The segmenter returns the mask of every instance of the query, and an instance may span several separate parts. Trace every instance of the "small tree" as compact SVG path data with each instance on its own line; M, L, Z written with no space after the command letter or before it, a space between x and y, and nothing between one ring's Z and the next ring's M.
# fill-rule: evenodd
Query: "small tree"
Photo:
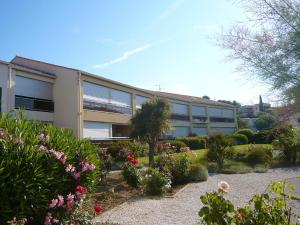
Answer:
M275 128L274 127L276 123L276 120L274 116L272 114L268 113L260 113L256 121L255 120L255 125L258 130L263 130Z
M137 110L136 114L132 117L131 122L130 128L131 132L131 137L140 141L145 142L149 144L149 166L153 165L154 159L154 150L161 135L166 132L170 129L168 120L170 116L170 108L169 104L165 99L155 98L143 104L141 109Z
M224 160L228 158L232 155L232 150L231 146L233 145L233 139L223 134L220 133L210 136L207 144L208 146L208 152L207 156L209 160L214 161L217 163L219 168L222 169L224 164Z

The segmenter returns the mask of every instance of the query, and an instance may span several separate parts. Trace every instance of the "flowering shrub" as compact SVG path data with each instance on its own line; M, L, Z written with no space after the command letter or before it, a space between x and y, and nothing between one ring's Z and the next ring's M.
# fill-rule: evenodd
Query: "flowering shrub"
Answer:
M207 145L208 145L208 151L207 156L210 161L215 162L218 164L219 169L222 169L224 164L225 159L227 159L233 156L233 151L231 147L233 145L233 141L232 138L231 138L226 135L219 133L218 133L209 137Z
M230 224L243 225L255 225L259 224L264 225L278 224L287 225L296 225L292 221L298 217L292 213L292 208L288 205L288 201L294 197L288 193L294 188L285 181L270 184L268 188L268 192L258 195L254 195L253 197L246 206L238 208L233 205L230 201L225 199L224 196L226 194L230 187L228 183L224 181L220 181L218 184L218 191L207 193L199 198L204 205L199 212L199 215L201 219L201 223L209 225L213 224L232 225Z
M136 166L138 164L138 160L132 155L128 155L127 158L128 161L124 163L123 170L122 169L122 174L127 183L131 186L136 188L139 186L140 182L140 173Z
M176 185L177 184L183 184L188 182L189 180L189 173L191 164L188 158L188 156L187 154L183 154L176 157L171 167L171 170L170 170L172 178L172 183Z
M66 220L79 224L84 224L79 221L80 216L73 217L75 211L80 209L80 205L85 196L88 192L93 190L99 170L98 159L96 154L97 150L94 145L88 141L76 139L70 130L56 128L51 125L47 125L23 119L21 114L19 119L14 118L7 114L0 114L0 197L1 201L0 208L0 224L6 224L14 218L27 218L27 224L47 224L61 223Z
M144 193L151 195L161 195L167 191L171 189L171 182L170 175L166 173L162 172L161 172L157 169L150 168L146 173L145 176L144 175L141 182L142 184L142 189Z

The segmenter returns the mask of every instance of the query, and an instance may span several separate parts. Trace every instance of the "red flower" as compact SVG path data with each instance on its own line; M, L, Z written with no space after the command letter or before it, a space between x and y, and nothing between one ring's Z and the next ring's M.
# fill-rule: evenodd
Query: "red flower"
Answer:
M80 193L80 194L84 194L88 192L86 191L88 191L86 187L78 185L76 187L76 191Z
M134 158L134 156L130 154L130 155L127 156L128 161L132 161Z
M94 207L94 209L97 215L99 215L103 210L103 208L98 204L97 203Z
M132 165L137 165L138 164L138 160L134 159L132 159L131 162Z

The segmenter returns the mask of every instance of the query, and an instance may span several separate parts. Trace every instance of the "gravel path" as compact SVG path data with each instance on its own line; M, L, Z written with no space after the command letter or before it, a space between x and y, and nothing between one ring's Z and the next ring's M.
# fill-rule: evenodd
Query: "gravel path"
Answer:
M227 181L231 186L227 196L229 199L237 205L243 205L255 194L263 192L269 183L280 180L300 177L300 167L294 167L292 168L283 168L270 170L266 173L259 173L239 174L229 175L219 174L210 176L207 182L193 183L188 184L185 188L176 194L174 198L150 198L148 197L131 200L111 210L104 213L94 220L98 222L112 222L120 224L133 225L194 225L199 224L198 212L201 206L199 197L205 193L215 190L217 187L217 182L221 180ZM298 215L300 214L300 202L295 200L292 204L293 208ZM296 192L299 193L300 186L296 186Z

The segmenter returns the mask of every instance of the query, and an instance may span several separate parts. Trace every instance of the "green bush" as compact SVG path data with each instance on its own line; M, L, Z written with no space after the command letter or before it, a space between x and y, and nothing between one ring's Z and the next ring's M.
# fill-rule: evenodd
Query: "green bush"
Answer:
M196 182L201 181L206 181L208 178L208 171L204 166L196 164L197 165L191 165L189 172L189 180L192 181Z
M272 160L272 150L269 148L258 147L250 146L249 149L249 151L246 157L246 162L250 163L248 164L254 164L252 165L259 164L270 164Z
M137 167L130 162L125 162L123 168L122 173L123 177L129 186L136 188L140 185L140 173Z
M286 161L290 163L296 163L298 159L299 161L300 155L300 144L297 139L296 133L291 125L288 125L284 126L280 126L273 130L273 135L275 139L273 142L273 145L281 150L284 155Z
M189 172L191 163L190 162L188 158L187 154L182 154L175 158L173 162L172 163L170 173L171 171L172 180L172 184L176 185L179 184L183 184L189 181Z
M206 144L207 138L205 137L195 136L197 137L180 137L175 139L183 142L192 150L202 149L206 148Z
M111 155L115 161L122 161L122 162L126 161L128 155L131 154L135 155L136 157L139 156L143 156L148 150L146 146L140 144L135 142L125 141L116 141L109 144L109 146L107 148L107 153Z
M234 139L235 143L235 144L239 145L248 144L248 140L247 136L242 134L236 133L233 134L229 136L232 137Z
M263 130L258 132L254 135L253 139L253 143L258 144L268 144L273 143L271 142L275 139L274 138L271 134L272 134L272 131L270 130Z
M207 164L207 169L209 173L217 173L219 170L219 168L217 164L218 163L210 162Z
M160 170L153 168L149 168L142 180L142 188L144 193L151 195L161 195L170 189L171 189L171 181L170 176L166 173L158 171Z
M220 170L222 168L224 164L224 160L227 159L231 158L233 155L233 149L231 148L233 144L233 140L227 135L221 134L217 133L219 134L215 134L209 137L208 144L208 151L207 156L209 160L217 163Z
M253 140L255 133L252 129L240 129L240 130L236 132L236 133L245 135L248 139L248 143L252 143L253 141Z
M80 198L75 194L77 185L84 187L91 191L95 185L99 171L99 161L97 157L97 149L91 142L84 140L79 140L74 137L71 130L63 129L59 129L52 126L24 119L21 113L18 118L14 118L7 114L0 114L0 197L1 201L0 208L0 224L7 224L7 221L14 217L21 218L27 217L28 224L43 224L47 212L51 212L53 217L62 221L68 217L72 216L72 213L76 207L67 211L66 207L49 208L52 199L56 199L59 194L65 198L70 193L74 194L74 199L76 203ZM82 224L77 221L76 224ZM97 170L93 170L96 166Z
M176 152L180 152L180 149L184 147L188 147L187 146L184 142L177 140L171 140L167 142L170 143L172 150L173 148Z

